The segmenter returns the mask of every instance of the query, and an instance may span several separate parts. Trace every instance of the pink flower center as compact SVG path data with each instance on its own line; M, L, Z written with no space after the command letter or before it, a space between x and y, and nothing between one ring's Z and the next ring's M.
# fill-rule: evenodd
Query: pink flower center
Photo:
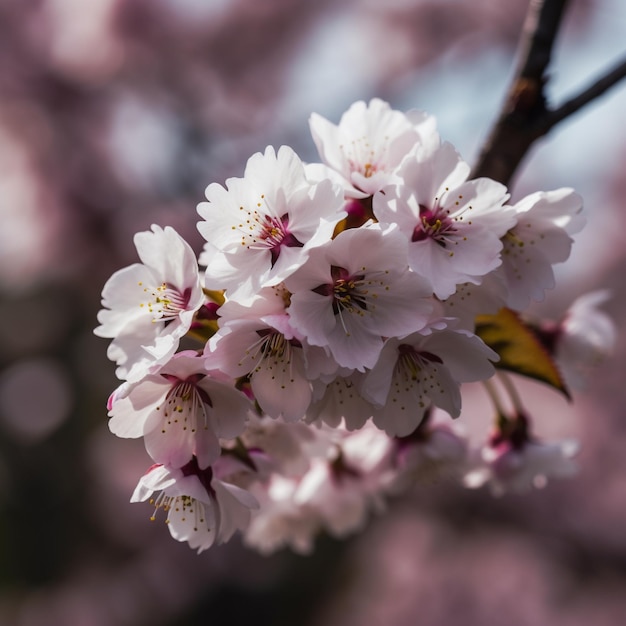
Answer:
M351 274L344 268L337 266L331 266L331 277L334 283L328 284L323 284L312 290L318 294L333 297L332 307L335 315L340 314L345 310L356 310L365 311L368 307L368 297L370 294L367 286L369 282L365 280L365 274Z
M178 288L168 283L163 283L157 287L144 287L143 292L148 295L149 299L145 302L140 303L140 307L145 308L153 317L153 321L162 321L169 322L178 317L181 312L187 310L192 290L188 287L181 292ZM141 282L138 286L142 286Z
M207 410L213 406L210 395L202 388L196 384L204 378L204 374L194 374L183 380L171 374L161 374L162 377L171 382L172 386L166 394L165 403L156 409L162 414L161 430L165 434L169 428L180 428L191 433L197 432L199 424L203 429L208 429L208 415Z
M263 194L257 204L258 208L253 211L246 210L243 206L239 209L245 211L247 216L244 222L231 228L239 229L242 234L241 245L253 250L269 250L271 254L271 266L273 267L277 261L283 247L303 247L303 243L298 240L289 230L289 216L286 212L279 218L259 209L267 202Z
M196 457L194 456L186 465L181 468L181 470L184 476L188 476L193 475L197 476L199 480L209 495L215 496L215 492L211 485L211 482L213 478L213 468L210 466L205 469L201 469L198 464Z
M429 238L442 247L446 247L446 244L451 243L451 239L457 232L454 222L449 216L449 212L437 206L435 209L429 209L420 203L419 207L420 211L419 221L414 229L411 240L413 242L423 241Z
M259 242L264 242L265 246L270 249L271 255L271 265L274 266L280 254L282 247L302 247L303 245L288 229L288 215L284 214L280 219L268 216L264 216L265 221L257 238Z

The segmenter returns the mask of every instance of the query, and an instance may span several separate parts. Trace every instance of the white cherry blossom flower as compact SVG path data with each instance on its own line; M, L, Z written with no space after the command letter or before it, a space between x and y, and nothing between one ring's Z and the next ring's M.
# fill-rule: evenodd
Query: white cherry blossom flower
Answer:
M265 416L257 416L252 414L240 441L249 449L262 450L271 459L280 475L289 477L302 476L307 470L309 465L310 447L316 448L320 431L301 422L292 422L286 423L280 419L270 419Z
M204 369L204 359L190 351L178 353L155 374L149 375L130 388L124 396L113 400L110 410L109 428L116 435L129 438L144 437L147 451L156 462L174 468L182 467L195 456L200 467L204 469L217 460L220 454L220 444L217 438L234 438L243 432L251 403L244 394L238 391L217 372Z
M391 109L388 103L376 98L367 103L361 101L354 103L342 116L337 126L317 114L312 114L310 120L311 133L323 163L338 175L337 180L341 181L347 197L362 198L372 195L390 182L396 169L407 154L418 146L435 144L439 142L433 117L418 111L404 113Z
M299 484L298 478L274 474L265 486L258 484L253 487L253 492L260 504L259 510L255 511L244 536L245 544L256 549L263 554L270 554L287 545L296 552L302 554L309 554L313 551L314 539L319 531L319 521L314 511L295 502L294 496Z
M395 439L395 463L390 475L388 490L392 493L399 493L405 491L418 484L433 483L442 479L459 477L466 468L468 457L467 440L451 424L443 423L430 423L425 420L414 432L405 437Z
M475 328L475 320L478 315L496 314L500 309L506 305L507 288L502 275L497 270L484 276L480 285L469 283L458 284L455 292L442 303L443 313L447 316L455 318L457 322L456 328L462 328L473 332Z
M341 210L343 203L341 190L328 179L314 183L308 180L302 162L291 148L282 145L277 154L271 146L263 154L257 153L248 160L243 178L229 178L225 188L215 182L206 189L207 202L198 204L198 212L204 220L198 223L198 228L209 244L203 255L203 261L207 263L206 278L208 288L224 288L235 291L243 286L254 291L264 286L276 285L305 262L309 250L331 239L335 224L346 215Z
M355 371L348 374L335 376L330 382L326 383L321 380L313 382L315 400L309 408L305 419L309 423L318 423L322 422L334 428L343 424L347 430L352 431L360 429L373 414L373 406L362 396L361 389L365 374Z
M450 144L444 143L435 151L425 156L417 154L405 159L398 173L404 182L390 186L374 196L373 203L374 216L383 224L397 224L408 245L408 262L411 268L429 282L437 298L444 299L453 294L460 283L480 284L482 277L500 265L501 238L515 223L513 211L503 206L508 197L507 190L503 185L486 178L466 180L470 169Z
M222 543L230 539L237 530L246 530L250 520L251 510L259 507L256 499L247 491L219 479L219 470L218 466L201 469L193 458L188 464L176 470L162 465L155 465L141 478L131 498L131 502L142 502L148 500L155 506L153 521L160 509L167 513L167 524L172 537L177 540L186 542L199 553L209 548L215 543Z
M369 425L353 433L347 433L327 458L316 458L312 460L310 469L299 484L294 496L294 501L315 511L322 527L336 537L343 537L363 527L370 511L384 508L381 489L389 464L393 446L388 437L373 426Z
M363 527L371 510L381 510L384 506L381 494L389 466L393 445L387 436L373 426L367 426L354 433L347 433L341 429L334 432L337 442L323 450L317 449L305 473L298 477L273 476L267 485L257 485L254 492L261 503L260 510L255 513L245 538L246 543L254 546L266 553L288 544L298 552L311 552L315 535L324 530L337 537L343 537Z
M575 389L583 389L592 369L611 355L615 347L617 332L614 321L598 307L610 298L610 293L606 290L598 290L583 295L575 300L559 322L542 321L533 329L553 356L567 385Z
M414 333L401 339L392 338L387 341L376 364L367 375L363 387L364 397L375 404L373 422L390 435L402 437L408 435L416 429L426 413L433 405L442 409L453 417L459 417L461 409L460 383L488 379L495 371L491 362L498 359L497 355L476 336L467 331L457 330L441 330L428 334Z
M153 225L152 230L135 234L134 240L141 263L135 264L114 273L105 285L102 294L103 309L97 314L100 325L94 331L96 335L113 339L109 347L108 356L118 364L117 372L119 378L134 382L164 363L175 353L181 337L190 329L195 311L206 301L202 291L196 258L192 249L173 228Z
M207 345L206 358L208 367L217 368L235 378L249 376L250 384L255 399L266 414L273 418L282 417L287 421L295 421L303 417L311 401L312 395L311 384L306 376L303 343L293 331L286 315L274 315L259 320L243 319L230 321L220 328Z
M433 305L423 282L418 276L408 270L402 237L394 230L384 233L376 228L361 228L343 231L327 245L312 251L307 263L284 282L292 294L289 308L290 322L312 345L326 347L340 366L361 371L374 365L383 344L382 337L407 334L424 327L433 309Z
M492 493L497 496L510 492L524 493L534 487L541 488L545 486L549 478L561 478L573 476L578 469L573 457L577 454L579 446L576 441L570 440L554 443L545 443L529 440L517 445L508 440L495 445L488 445L482 448L480 464L465 476L464 484L472 489L488 484Z
M571 236L581 230L585 222L582 212L582 198L570 188L563 188L554 191L534 193L524 198L513 206L517 217L517 224L507 232L503 238L502 265L498 271L504 275L508 288L507 306L517 310L522 310L527 307L530 301L543 301L546 290L555 287L555 281L552 265L566 261L569 256L573 240Z

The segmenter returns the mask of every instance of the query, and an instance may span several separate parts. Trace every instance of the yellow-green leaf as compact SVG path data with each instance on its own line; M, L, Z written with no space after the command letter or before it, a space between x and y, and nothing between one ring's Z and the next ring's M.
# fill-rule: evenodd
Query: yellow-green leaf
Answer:
M509 371L544 382L563 393L569 399L570 394L556 365L551 355L532 330L523 321L517 313L504 307L496 315L481 315L476 318L476 334L500 356L500 361L494 365L498 368Z

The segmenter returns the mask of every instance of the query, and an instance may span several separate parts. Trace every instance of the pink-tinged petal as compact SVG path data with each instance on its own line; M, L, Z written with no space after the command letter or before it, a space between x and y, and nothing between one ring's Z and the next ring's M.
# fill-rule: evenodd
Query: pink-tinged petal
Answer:
M345 157L340 148L342 141L338 127L323 117L316 113L312 113L309 119L309 124L313 140L317 148L322 161L334 170L338 172L344 172Z
M352 312L337 315L338 321L329 338L328 348L335 359L340 366L361 371L374 365L383 346L383 340L380 334L365 327L358 316Z
M213 429L206 427L201 429L195 434L194 443L194 450L198 465L200 469L206 469L220 457L221 451L221 446L218 438Z
M187 242L172 228L168 226L163 229L156 225L152 225L152 232L148 231L137 233L134 238L138 254L143 264L151 268L161 281L175 286L182 291L188 287L193 290L191 307L199 306L198 300L201 294L198 275L196 255Z
M195 436L190 427L173 415L163 416L153 413L148 420L144 437L146 449L148 453L155 462L175 468L180 468L187 464L193 457L195 445Z
M391 386L398 355L399 339L392 338L386 341L377 361L368 374L362 387L364 398L378 406L383 406L386 402Z
M222 542L228 541L237 530L244 530L249 526L251 515L251 509L258 509L258 503L252 494L234 485L217 480L212 481L212 487L215 491L220 510L220 518L219 541Z
M222 438L233 438L239 436L244 429L248 413L251 408L250 402L244 394L233 387L226 384L215 382L211 383L207 379L199 382L198 386L205 390L211 401L211 405L208 415L210 426L217 435Z
M431 334L422 344L423 349L440 357L447 368L457 382L472 382L485 380L491 377L495 372L492 362L496 362L500 359L495 352L485 345L480 338L466 331L445 331Z
M315 113L310 118L311 132L323 162L339 173L350 185L346 190L346 197L363 197L359 194L372 195L389 182L404 157L413 150L429 146L428 151L432 150L432 144L438 144L439 140L433 120L426 115L415 112L407 114L390 109L389 104L379 99L373 99L367 104L361 101L355 103L342 116L338 127Z
M470 171L469 165L463 161L453 145L445 141L435 152L429 155L424 159L419 159L420 153L416 153L415 158L407 158L403 163L399 175L404 179L404 184L418 199L419 203L428 205L436 199L441 197L447 189L453 189L465 181Z
M136 326L136 321L147 317L149 321L152 317L145 305L146 299L143 285L153 281L153 274L150 269L140 264L134 264L115 272L105 284L102 294L102 303L105 308L99 311L98 318L100 325L93 331L97 336L112 338L125 330L127 326Z
M292 295L291 304L288 310L291 316L292 325L305 336L310 344L317 346L326 346L330 335L335 327L336 323L328 297L311 291L301 291Z
M343 196L339 188L327 179L315 184L306 178L303 164L290 147L282 146L277 153L269 146L263 154L258 153L249 158L243 179L228 179L228 190L212 185L206 190L208 202L199 204L198 213L207 220L197 226L212 247L228 257L221 262L220 269L226 275L220 275L210 264L207 273L221 284L226 283L226 288L239 293L241 283L249 281L254 289L279 283L306 261L308 248L322 244L331 237L335 225L342 217Z
M163 379L155 378L148 378L132 388L128 395L114 402L110 412L109 428L113 434L125 438L135 438L143 436L147 420L156 407L163 399L169 387L169 383Z
M168 512L168 528L172 537L178 541L187 542L192 549L196 549L200 553L213 545L217 537L217 528L216 511L214 506L194 499L184 499L179 497Z
M207 369L218 369L234 378L244 376L253 370L261 356L258 351L261 338L257 331L265 327L260 322L253 320L235 320L222 328L212 337L208 345L208 350L205 350L206 364Z
M144 501L151 497L154 492L172 487L176 482L176 477L166 468L161 465L155 465L150 468L147 473L142 476L135 489L130 501L135 502Z
M281 416L288 422L293 422L303 417L311 401L312 392L310 384L304 375L304 369L301 354L295 354L295 348L289 361L266 358L252 374L251 385L255 398L265 413L274 418Z
M326 386L323 396L312 405L307 413L307 422L312 423L320 420L332 427L337 427L343 419L347 431L359 430L372 415L372 405L364 399L360 391L359 384L362 379L357 373L347 377L337 377Z
M426 283L423 278L409 272L405 272L394 281L392 290L385 294L384 306L378 306L372 312L376 329L382 336L400 336L423 329L435 311L436 303L430 296L430 292Z

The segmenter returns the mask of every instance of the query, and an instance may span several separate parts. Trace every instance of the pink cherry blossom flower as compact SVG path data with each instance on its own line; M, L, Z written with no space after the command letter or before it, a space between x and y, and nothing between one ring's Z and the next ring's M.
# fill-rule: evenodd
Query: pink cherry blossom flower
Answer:
M141 263L132 265L114 273L105 285L102 295L103 309L97 314L100 325L94 331L96 335L113 339L109 347L108 356L118 364L117 377L133 382L139 380L152 368L156 368L167 361L176 351L180 339L190 328L195 311L201 307L205 300L202 290L195 254L189 245L170 226L164 229L154 224L151 231L136 233L134 240Z
M131 502L142 502L148 500L155 506L155 512L151 519L154 520L160 508L167 513L167 524L172 537L177 540L186 542L199 553L216 544L228 541L237 530L245 530L250 520L251 510L259 507L256 499L247 491L219 479L219 466L201 469L195 459L178 469L174 469L161 465L155 465L141 478L131 498Z
M366 421L371 418L374 408L362 395L361 388L365 375L360 372L356 371L345 375L337 375L330 382L326 383L321 380L313 382L315 400L307 412L306 419L307 423L324 423L334 428L343 425L347 430L352 431L362 428Z
M475 328L475 320L478 315L496 314L500 309L506 305L507 289L503 276L496 270L482 277L481 284L465 283L457 285L455 292L442 303L442 308L445 315L457 319L457 324L454 328L462 328L473 332Z
M404 161L398 173L404 182L387 187L373 198L373 211L380 223L397 224L408 245L408 262L412 270L426 279L437 297L443 300L454 293L457 285L468 282L480 285L482 277L500 265L501 238L515 223L513 211L503 206L508 197L506 187L487 178L468 180L469 168L450 144L445 143L428 155L415 154Z
M576 299L569 308L560 325L561 331L557 337L556 348L556 360L568 384L574 388L582 388L589 375L590 370L611 355L616 347L617 331L614 321L604 312L597 308L611 297L607 290L601 290L588 293Z
M294 333L290 326L286 315L267 316L260 320L243 319L230 321L220 328L207 345L206 356L208 366L217 368L235 378L248 376L255 400L266 414L273 418L282 417L287 421L295 421L303 417L311 401L312 394L311 385L306 376L303 343Z
M381 485L390 461L393 445L387 436L373 426L369 425L353 433L345 433L339 444L331 449L327 458L317 458L313 459L309 470L300 483L294 495L294 501L315 510L322 527L337 537L342 537L364 526L369 511L384 508L381 492Z
M546 290L555 287L555 281L552 265L563 262L569 257L572 241L571 235L581 231L586 219L581 215L582 207L582 198L570 188L563 188L554 191L534 193L524 198L513 206L517 217L517 224L503 237L502 266L498 271L504 275L508 288L507 306L517 310L525 309L531 300L542 301Z
M433 305L422 280L408 269L402 237L393 230L384 233L376 228L361 228L343 231L327 245L312 251L307 263L284 282L292 294L288 311L291 325L313 345L326 347L340 366L361 370L373 366L383 345L382 337L406 334L424 327L433 309Z
M244 543L264 554L270 554L287 545L296 552L302 554L309 554L313 551L314 539L319 531L319 521L312 508L310 509L295 502L294 496L299 484L298 478L274 474L265 485L257 484L251 489L261 506L255 511L244 536Z
M467 331L457 330L441 330L428 334L414 333L401 339L392 338L387 341L376 364L367 375L363 387L364 396L376 405L373 418L374 423L390 435L402 437L408 435L418 427L428 409L434 405L444 410L453 417L458 417L461 409L460 383L483 380L492 376L495 371L491 362L498 359L497 355L476 336Z
M403 159L410 151L423 144L438 143L439 139L435 129L435 121L433 117L418 111L404 113L391 109L388 103L376 98L367 104L362 101L356 102L342 115L339 125L335 125L316 113L312 114L310 120L311 133L323 163L338 175L337 179L342 183L347 197L362 198L372 195L390 182L395 171Z
M433 483L448 478L458 478L466 467L468 459L467 441L452 424L442 423L430 423L426 418L414 432L405 437L394 439L396 449L395 466L391 472L387 489L391 493L401 493L418 484Z
M333 442L326 440L329 445L310 448L312 454L306 471L301 476L286 478L280 475L273 475L267 485L257 485L254 491L261 503L260 509L255 513L245 538L246 543L255 546L265 553L271 552L284 545L288 545L300 552L311 552L315 535L324 530L337 537L343 537L363 527L371 510L381 510L384 506L382 498L383 481L387 474L393 445L387 436L373 426L367 426L354 433L347 433L342 429L337 431L323 430L320 439L324 439L332 433Z
M271 419L265 416L259 416L252 414L241 439L247 449L260 450L270 458L275 467L276 472L281 475L291 477L303 475L309 468L310 447L317 448L320 431L301 422L285 422L281 419Z
M251 404L244 394L238 391L218 373L204 369L204 359L191 352L181 352L176 355L155 374L149 375L130 388L126 395L113 401L109 414L109 428L116 435L129 438L144 437L147 451L155 461L173 468L182 467L195 456L200 467L205 468L212 464L220 456L220 444L218 438L234 438L243 432Z
M309 250L331 239L335 224L346 215L341 210L343 201L340 189L327 179L314 183L307 179L303 164L291 148L282 145L277 154L271 146L263 154L257 153L248 160L243 178L231 178L226 181L226 188L214 182L206 190L207 201L198 204L198 212L204 221L199 222L198 228L209 244L203 255L203 260L208 263L206 275L207 287L214 288L213 283L219 287L235 291L243 286L252 286L252 292L264 286L276 285L305 262Z
M482 448L479 465L464 477L464 484L472 489L488 484L492 493L497 496L510 492L524 493L533 487L541 488L546 485L548 478L570 477L577 472L577 466L573 459L580 447L576 441L570 440L554 443L545 443L529 440L520 445L514 445L510 440L494 445L488 445Z
M610 295L606 289L585 294L574 301L560 321L542 320L534 329L540 339L553 355L567 385L575 390L583 388L592 369L612 354L615 347L617 333L614 321L598 307L609 299Z

